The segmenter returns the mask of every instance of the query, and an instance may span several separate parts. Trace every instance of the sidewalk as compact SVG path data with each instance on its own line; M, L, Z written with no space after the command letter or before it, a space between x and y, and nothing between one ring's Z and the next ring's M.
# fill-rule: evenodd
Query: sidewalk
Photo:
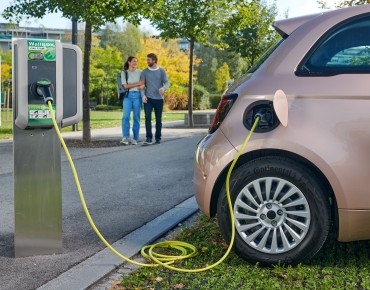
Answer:
M164 122L162 125L162 139L172 139L181 134L181 136L186 135L190 135L197 132L203 132L206 134L208 128L199 128L201 127L193 128L188 128L184 127L184 121L175 121L171 122ZM91 132L91 136L92 140L111 139L122 138L122 127L112 127L114 128L92 129ZM62 133L63 138L70 139L82 139L82 133L83 135L82 128L78 128L82 131L68 132ZM141 124L140 131L140 136L139 140L144 142L145 138L145 126ZM153 134L155 131L155 122L153 125ZM130 131L131 136L133 131Z

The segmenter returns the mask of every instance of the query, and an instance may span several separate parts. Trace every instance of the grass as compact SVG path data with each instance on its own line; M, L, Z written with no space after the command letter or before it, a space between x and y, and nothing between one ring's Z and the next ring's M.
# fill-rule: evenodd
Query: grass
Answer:
M12 137L12 111L1 110L1 117L0 136L0 140L3 139L8 139Z
M180 273L161 268L142 268L128 275L123 275L121 285L116 285L113 289L223 289L329 289L370 289L370 241L362 241L347 243L339 243L331 235L321 250L312 260L294 267L290 266L261 267L247 263L232 252L222 264L209 271L194 274ZM192 227L183 229L176 239L190 243L201 249L198 256L181 263L175 266L187 268L200 268L215 262L224 254L227 246L224 242L219 232L217 223L215 219L210 219L201 215Z
M116 127L121 126L122 111L90 111L90 127L93 129ZM12 137L12 111L7 112L3 110L1 115L2 123L0 130L0 139L8 139ZM162 121L165 122L171 121L184 120L184 112L164 112L162 116ZM69 126L62 129L63 133L64 132L72 131L72 127ZM144 124L144 114L142 111L141 118L141 124ZM78 125L78 129L82 131L82 121L80 121ZM154 120L154 112L153 114L153 122Z

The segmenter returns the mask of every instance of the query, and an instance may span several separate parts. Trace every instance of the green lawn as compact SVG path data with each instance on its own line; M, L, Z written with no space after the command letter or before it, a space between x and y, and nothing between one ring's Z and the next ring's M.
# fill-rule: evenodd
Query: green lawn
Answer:
M312 260L294 267L288 266L262 267L247 263L232 252L223 263L209 271L193 274L175 272L164 268L142 268L128 275L123 276L121 286L113 289L218 289L222 290L245 289L354 289L370 289L370 241L363 241L347 243L340 243L330 236L321 251ZM201 215L192 227L183 229L176 239L195 245L200 252L198 256L177 265L177 267L192 268L200 268L213 263L219 259L226 251L226 245L221 237L216 220Z
M3 139L8 139L12 137L12 111L9 111L1 110L1 117L0 136L0 140Z
M121 126L122 111L90 111L90 125L92 129L104 128L117 127ZM8 139L12 137L12 112L2 111L1 117L2 121L2 124L0 128L0 139ZM162 121L165 122L171 121L184 120L184 112L164 112L162 117ZM62 129L63 132L67 132L72 130L71 126ZM141 118L141 124L144 124L144 114L142 111ZM82 131L82 120L78 125L78 129ZM154 119L154 112L153 114L153 121Z

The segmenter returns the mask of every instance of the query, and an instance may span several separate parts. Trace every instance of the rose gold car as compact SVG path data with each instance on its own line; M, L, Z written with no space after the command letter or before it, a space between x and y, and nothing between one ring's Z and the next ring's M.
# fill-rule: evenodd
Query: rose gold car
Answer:
M233 171L230 183L236 231L235 252L250 262L271 265L279 262L295 264L312 257L322 246L331 230L336 230L338 240L343 242L370 239L370 5L362 5L318 14L277 21L273 26L282 37L245 76L235 82L221 101L209 133L197 146L194 179L195 195L200 208L208 216L217 215L220 228L225 240L230 241L231 228L225 190L225 180L228 169L257 116L262 118Z

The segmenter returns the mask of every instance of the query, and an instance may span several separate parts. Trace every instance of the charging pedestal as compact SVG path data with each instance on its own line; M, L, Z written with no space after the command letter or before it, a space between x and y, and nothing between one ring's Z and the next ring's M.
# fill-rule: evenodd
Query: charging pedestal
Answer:
M56 133L54 129L49 109L44 100L51 99L57 122L60 127L76 124L82 117L82 65L81 50L76 46L52 40L14 39L12 43L13 53L13 85L14 105L13 124L14 172L15 248L15 257L20 257L60 253L62 252L62 197L61 174L61 146Z

